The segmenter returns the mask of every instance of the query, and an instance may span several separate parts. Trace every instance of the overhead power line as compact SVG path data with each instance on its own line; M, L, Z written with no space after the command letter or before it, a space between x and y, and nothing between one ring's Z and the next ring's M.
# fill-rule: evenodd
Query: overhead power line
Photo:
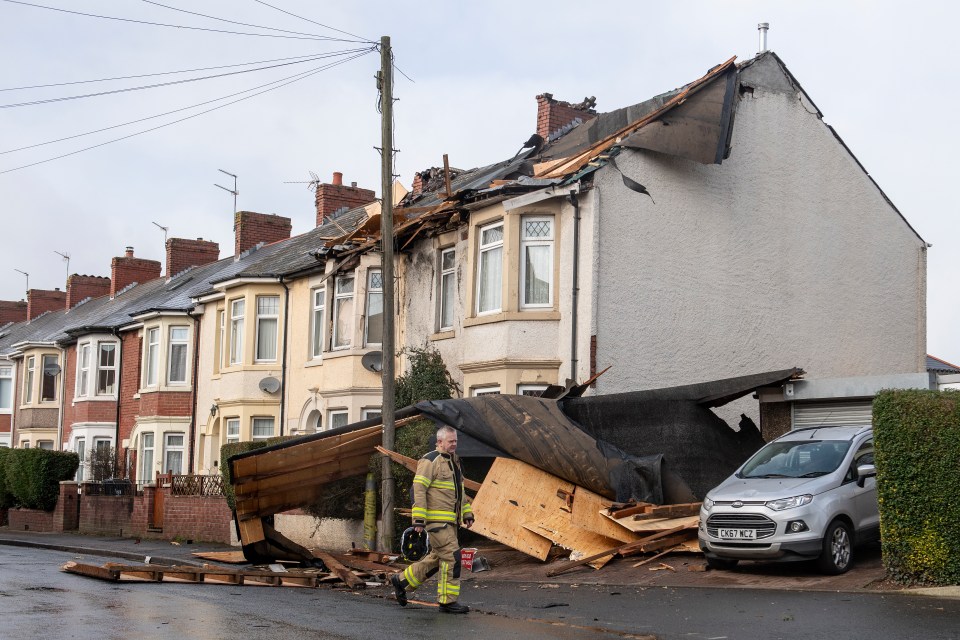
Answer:
M291 77L291 79L278 85L238 99L177 120L144 130L71 152L13 168L0 171L0 175L20 170L77 154L163 128L209 113L293 83L334 67L364 56L376 49L372 47L345 59L336 61Z
M317 22L313 20L285 10L270 4L261 0L254 0L258 3L283 13L311 23L347 35L363 40L365 42L372 42L370 39L345 31Z
M81 16L138 24L148 25L226 34L273 38L304 40L313 40L366 43L371 41L365 40L348 40L326 36L306 36L271 34L244 32L173 24L141 20L81 12L16 0L1 0L4 2Z
M370 50L367 48L317 55L311 58L261 67L192 78L181 79L160 83L130 87L81 95L68 96L0 105L0 109L14 108L74 100L148 89L163 87L231 76L315 61L336 55L341 55Z

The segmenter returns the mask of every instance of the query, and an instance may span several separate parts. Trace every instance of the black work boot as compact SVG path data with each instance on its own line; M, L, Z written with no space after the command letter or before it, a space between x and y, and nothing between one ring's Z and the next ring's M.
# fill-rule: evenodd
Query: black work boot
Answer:
M393 586L396 599L399 605L405 607L408 603L406 591L406 581L400 578L399 574L395 574L390 578L390 582Z
M461 604L455 601L453 602L439 605L440 611L446 613L452 613L457 614L466 613L470 610L469 606Z

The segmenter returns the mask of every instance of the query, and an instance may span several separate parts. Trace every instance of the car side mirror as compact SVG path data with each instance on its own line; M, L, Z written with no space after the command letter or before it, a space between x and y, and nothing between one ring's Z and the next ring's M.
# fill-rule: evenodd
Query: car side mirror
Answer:
M857 485L862 488L865 484L867 477L876 477L876 468L874 464L862 464L857 467L857 473L858 477L857 481Z

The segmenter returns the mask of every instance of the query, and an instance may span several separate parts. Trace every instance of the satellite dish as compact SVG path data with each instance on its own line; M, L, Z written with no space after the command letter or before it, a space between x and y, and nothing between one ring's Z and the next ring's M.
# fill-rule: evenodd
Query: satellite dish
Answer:
M375 373L379 373L382 371L383 365L382 361L383 357L382 351L371 351L364 355L361 360L361 365L367 370Z
M278 391L280 387L280 382L277 378L273 377L265 377L259 382L259 386L260 390L270 394L274 393Z
M50 376L58 376L61 372L61 368L58 364L55 363L45 366L43 371L45 375Z

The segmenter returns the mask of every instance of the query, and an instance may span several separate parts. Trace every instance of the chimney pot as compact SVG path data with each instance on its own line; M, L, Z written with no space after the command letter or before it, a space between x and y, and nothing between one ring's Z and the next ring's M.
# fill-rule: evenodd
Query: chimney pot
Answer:
M759 38L759 53L763 53L768 50L767 41L767 33L769 29L769 23L763 22L758 24Z
M333 175L333 180L332 184L335 185L342 185L342 176L343 176L342 172L334 172Z
M125 257L134 257L134 248L131 246L127 246L125 249Z

